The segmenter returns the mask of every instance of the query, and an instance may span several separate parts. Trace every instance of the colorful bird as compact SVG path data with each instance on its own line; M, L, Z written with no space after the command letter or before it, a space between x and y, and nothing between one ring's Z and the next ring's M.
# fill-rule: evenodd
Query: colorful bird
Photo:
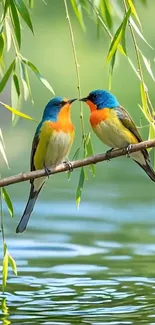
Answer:
M79 100L86 102L90 108L91 113L90 118L90 122L93 129L96 134L103 143L112 148L120 148L127 147L131 144L141 143L142 139L139 133L135 124L129 114L119 103L114 95L109 92L105 90L94 90L86 97ZM150 164L149 156L147 150L143 150L129 154L131 158L142 168L153 181L155 181L155 173L153 169Z
M32 171L44 168L48 177L48 169L63 162L67 157L70 151L74 138L74 127L71 120L70 115L70 111L71 103L75 101L76 99L67 100L60 97L56 97L49 101L45 108L42 119L37 128L35 134L32 145L31 158L30 160L31 170ZM16 232L22 232L25 230L36 201L40 191L45 183L46 177L42 177L30 181L31 185L29 197L27 204L22 217L17 227Z

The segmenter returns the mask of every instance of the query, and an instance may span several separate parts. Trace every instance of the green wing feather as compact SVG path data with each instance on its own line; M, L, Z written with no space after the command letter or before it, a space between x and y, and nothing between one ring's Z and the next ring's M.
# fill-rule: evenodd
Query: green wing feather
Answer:
M119 106L117 110L115 111L117 111L117 115L120 121L121 121L125 128L127 128L133 135L137 138L138 142L142 142L143 141L141 136L134 122L128 112L121 106ZM149 156L147 150L143 149L145 150L142 150L143 153L145 158L148 160L149 160Z
M31 171L34 171L35 170L34 161L34 157L39 141L39 135L35 134L34 138L33 139L31 152L30 161L30 165Z

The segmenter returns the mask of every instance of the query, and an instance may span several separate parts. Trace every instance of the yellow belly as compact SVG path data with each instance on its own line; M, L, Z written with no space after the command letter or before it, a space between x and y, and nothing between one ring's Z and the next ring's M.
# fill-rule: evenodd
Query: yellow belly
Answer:
M115 120L106 119L98 124L93 128L96 134L100 139L100 140L108 146L115 148L122 148L132 143L134 143L133 144L138 142L136 138L129 130L124 127L120 121L115 119Z
M106 119L99 124L94 127L93 129L96 134L103 143L112 148L122 148L127 146L130 144L134 144L138 143L138 140L129 130L123 126L121 122L117 119L116 121L116 119L112 121L110 119ZM144 156L141 151L139 151L134 153L130 154L130 157L139 163L143 165L145 165L146 164Z
M74 136L74 130L72 133L68 133L60 131L50 130L46 129L46 133L44 129L41 131L40 138L34 157L34 165L36 170L41 169L43 169L45 165L48 168L55 166L63 162L68 155L70 151L73 142ZM34 186L37 191L43 183L45 181L46 177L41 177L43 178L35 179L34 182Z
M68 133L61 131L51 130L51 128L47 124L41 131L39 142L34 156L34 165L36 169L43 169L45 164L47 167L51 167L60 164L65 158L68 155L72 145L74 137L74 131L70 133L69 131Z

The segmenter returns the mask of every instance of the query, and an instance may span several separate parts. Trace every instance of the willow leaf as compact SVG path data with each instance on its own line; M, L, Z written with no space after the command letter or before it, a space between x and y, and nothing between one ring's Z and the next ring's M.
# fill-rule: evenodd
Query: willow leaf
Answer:
M31 100L33 102L31 103L35 103L33 101L31 89L29 78L27 70L26 61L21 60L19 64L20 65L20 69L21 79L23 87L24 95L25 100L27 100L29 96Z
M105 0L101 1L99 1L100 6L100 10L101 14L105 20L110 30L111 30L111 29L113 25L112 15L111 10L111 5L109 1Z
M112 78L115 62L116 56L116 52L115 52L110 62L109 71L109 90L111 90L112 82Z
M49 89L55 96L55 93L53 89L47 80L42 76L37 68L33 63L29 61L24 59L23 62L27 64L32 71L34 72L37 77L44 85L47 89Z
M134 16L138 22L141 28L141 23L139 18L135 7L132 0L127 0L129 5L131 9L131 11Z
M86 154L87 157L95 155L94 154L92 145L90 132L89 131L87 140L86 145L86 146L87 156ZM93 164L90 165L90 169L91 171L93 176L95 177L95 165Z
M83 19L81 4L79 0L71 0L71 3L75 13L78 19L80 24L85 31L85 25Z
M144 42L153 50L153 48L147 41L144 37L142 33L141 32L132 18L131 16L130 18L130 22L135 31Z
M141 96L143 110L145 111L146 114L148 112L147 99L145 88L145 86L143 82L140 82L140 88Z
M3 77L0 83L0 92L2 92L11 74L15 66L15 60L13 60L13 61Z
M119 44L120 44L122 37L124 37L127 23L131 13L131 10L130 7L126 14L123 20L123 21L117 30L112 40L109 50L108 55L106 60L107 64L111 59L112 57L115 53L117 49ZM126 54L126 51L123 47L123 49Z
M0 151L5 162L8 168L9 169L10 169L9 166L7 158L5 151L5 145L2 132L0 128Z
M14 216L14 214L12 202L8 193L6 189L4 188L2 188L2 192L3 198L4 199L6 204L11 217L12 219Z
M0 59L2 57L4 48L4 38L3 34L4 33L0 34Z
M12 269L15 275L17 275L17 268L15 260L14 260L10 254L8 254L8 262Z
M8 105L3 103L3 102L0 101L0 102L2 105L13 113L23 118L31 120L35 120L34 119L30 117L30 116L19 111L14 108L12 108L12 107Z
M2 288L3 292L4 292L6 285L8 274L8 254L7 249L6 247L4 256L3 260L3 264L2 279Z
M76 194L76 204L78 208L79 208L81 200L82 189L83 189L85 178L84 168L82 166L80 173L80 175L77 189Z
M27 8L24 3L23 0L13 0L15 5L18 10L18 11L25 22L28 26L32 32L33 33L34 33L32 24L28 9Z
M5 18L10 4L10 0L5 0L4 8L3 17L3 21Z
M13 0L10 3L11 18L15 34L18 44L18 45L20 49L21 43L21 30L20 23L17 10L13 1Z
M31 10L34 6L34 0L29 0L29 8L31 8Z
M18 77L16 74L13 74L13 80L18 97L19 95L20 97L20 89Z
M152 77L153 81L155 81L155 79L152 71L151 66L148 60L139 49L139 53L140 53L146 68L151 77Z
M10 49L11 47L11 29L9 24L6 18L5 22L6 36L6 40L7 46L6 44L7 49L7 53Z
M149 134L148 139L150 140L155 138L155 128L154 124L150 123L149 128ZM148 148L149 149L147 149L149 153L151 150L155 150L155 148Z

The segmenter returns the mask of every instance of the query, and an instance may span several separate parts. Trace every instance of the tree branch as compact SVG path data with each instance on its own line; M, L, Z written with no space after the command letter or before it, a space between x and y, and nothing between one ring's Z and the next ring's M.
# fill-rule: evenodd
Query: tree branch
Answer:
M71 164L73 168L74 169L92 164L94 164L108 160L121 156L135 152L141 150L148 148L155 147L155 138L154 140L150 140L144 141L143 142L132 145L130 147L126 147L122 149L115 149L110 152L101 154L99 154L79 160L72 161ZM32 171L33 172L22 173L15 175L2 179L0 179L0 187L2 187L17 183L22 182L36 178L42 177L43 176L47 176L45 171L43 168L42 170ZM55 174L67 171L69 170L69 166L63 163L49 170L49 174Z

